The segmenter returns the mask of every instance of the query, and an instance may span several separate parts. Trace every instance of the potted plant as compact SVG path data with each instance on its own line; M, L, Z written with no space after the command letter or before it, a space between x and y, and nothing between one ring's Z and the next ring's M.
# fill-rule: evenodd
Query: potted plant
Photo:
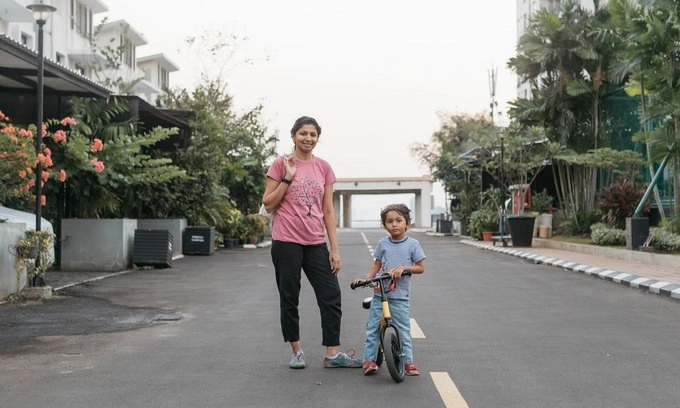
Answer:
M494 231L497 231L499 226L499 217L498 212L490 208L483 208L479 210L473 211L470 216L470 220L469 229L472 236L477 239L482 239L486 241L490 241Z
M30 268L32 269L28 277L31 286L45 286L44 274L51 263L50 254L50 249L53 244L54 235L51 231L43 230L42 231L28 230L23 237L13 247L14 254L17 258L16 271L17 269L17 275Z
M224 246L229 248L234 247L237 241L243 238L247 234L246 229L246 222L245 217L239 209L235 208L229 208L223 216L224 224L222 232L223 236Z
M264 235L267 231L268 225L268 219L260 214L248 214L246 217L246 235L249 243L253 244L257 244L260 240L260 236Z

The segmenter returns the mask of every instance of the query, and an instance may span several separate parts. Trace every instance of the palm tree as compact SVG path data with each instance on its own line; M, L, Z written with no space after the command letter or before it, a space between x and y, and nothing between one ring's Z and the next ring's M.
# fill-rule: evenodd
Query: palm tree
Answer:
M632 0L612 0L609 4L612 20L620 37L625 39L627 47L619 51L619 57L610 66L609 75L619 81L627 81L628 95L639 95L641 111L640 117L641 134L635 137L644 141L648 159L648 168L651 180L655 178L656 174L652 158L652 142L650 138L651 124L648 114L647 103L649 98L645 84L645 71L649 69L649 63L656 52L655 48L656 38L648 32L643 8ZM653 189L654 197L662 219L666 218L665 213L657 185L654 182Z

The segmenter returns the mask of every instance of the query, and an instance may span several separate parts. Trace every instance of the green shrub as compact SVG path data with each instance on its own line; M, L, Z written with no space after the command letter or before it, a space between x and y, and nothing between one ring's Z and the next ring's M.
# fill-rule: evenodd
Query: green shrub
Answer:
M497 211L489 209L480 209L482 210L473 211L470 217L470 223L468 228L472 237L481 240L483 231L497 231L499 226L499 216Z
M531 206L532 210L540 213L544 213L551 212L552 208L553 198L547 191L545 188L541 192L533 193L531 200Z
M603 223L591 224L591 240L597 245L618 246L626 244L625 230L609 227Z
M602 221L606 223L609 227L625 228L626 218L633 215L640 201L644 195L644 187L633 183L621 176L619 180L616 181L607 187L603 188L597 203L597 207L602 215ZM648 212L650 204L646 204L643 209L643 212Z
M675 216L677 217L667 219L661 222L660 227L666 231L673 233L680 234L680 216Z
M563 221L560 225L560 228L565 234L577 236L589 234L591 231L590 226L600 221L600 216L597 211L584 211L578 210L575 215Z
M655 249L663 252L667 252L671 253L680 251L680 234L674 233L662 228L651 228L650 232L652 235L652 239L650 245L654 247Z

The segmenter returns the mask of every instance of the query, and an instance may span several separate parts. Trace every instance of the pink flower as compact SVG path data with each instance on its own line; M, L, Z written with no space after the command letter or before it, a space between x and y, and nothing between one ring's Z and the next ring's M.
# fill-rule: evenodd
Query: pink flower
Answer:
M58 143L61 142L66 142L67 138L67 133L62 130L57 130L54 134L53 136L53 140Z
M33 137L33 135L31 131L22 128L22 129L19 130L19 135L24 137L31 138Z
M104 163L95 158L90 161L90 164L94 167L96 172L99 173L101 173L104 169L105 168Z
M63 119L60 122L62 126L72 125L76 125L76 121L74 118L70 117L67 117Z
M47 135L47 126L43 123L41 127L42 131L42 135L43 137Z
M43 182L46 182L49 178L49 172L47 171L42 171L41 174L41 178Z
M21 179L26 178L27 174L26 171L22 170L18 172L18 174Z
M66 173L64 169L60 170L59 180L62 182L64 182L66 179Z
M92 153L95 153L103 150L103 144L101 140L97 138L95 138L91 146L91 149L90 149Z

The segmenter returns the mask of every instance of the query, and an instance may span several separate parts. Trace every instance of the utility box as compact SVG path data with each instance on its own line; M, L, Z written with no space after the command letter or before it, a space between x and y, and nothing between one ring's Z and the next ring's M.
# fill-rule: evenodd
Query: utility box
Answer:
M184 229L182 244L183 246L183 254L188 255L211 255L215 250L215 227L197 226L191 226Z
M134 234L133 257L133 264L137 266L149 266L167 268L171 267L173 251L173 238L170 232L166 230L136 229Z

